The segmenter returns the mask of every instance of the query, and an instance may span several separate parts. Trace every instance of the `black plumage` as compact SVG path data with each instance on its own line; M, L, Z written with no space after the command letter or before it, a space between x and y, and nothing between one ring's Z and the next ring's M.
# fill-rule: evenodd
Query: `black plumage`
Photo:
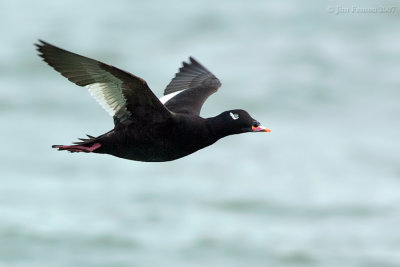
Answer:
M166 88L163 97L158 99L150 89L144 80L130 73L107 64L62 49L40 40L36 45L40 56L46 62L70 81L82 87L87 87L90 93L99 103L114 119L115 129L97 137L90 136L72 145L53 145L60 150L66 150L72 152L86 152L110 154L119 157L132 160L157 162L174 160L185 156L214 143L225 136L247 132L268 132L269 130L263 127L244 110L232 110L224 112L215 117L205 119L199 116L202 105L210 95L216 92L221 85L220 81L209 71L193 58L189 58L189 63L184 62L179 71Z

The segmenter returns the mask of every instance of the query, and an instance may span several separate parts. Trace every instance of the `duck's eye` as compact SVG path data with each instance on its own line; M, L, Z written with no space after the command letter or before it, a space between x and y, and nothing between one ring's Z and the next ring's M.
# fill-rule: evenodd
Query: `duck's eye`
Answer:
M255 127L261 126L260 125L260 123L258 121L254 121L252 126Z
M229 113L232 119L235 120L239 119L239 115L237 114L235 114L231 112Z

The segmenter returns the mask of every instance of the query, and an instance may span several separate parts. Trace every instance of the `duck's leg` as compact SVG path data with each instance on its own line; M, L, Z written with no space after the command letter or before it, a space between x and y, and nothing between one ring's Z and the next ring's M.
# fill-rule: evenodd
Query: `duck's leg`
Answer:
M56 148L59 150L66 150L72 152L83 152L88 153L92 152L101 147L101 144L99 143L95 143L90 146L78 145L69 145L71 146L65 145L53 145L52 148Z

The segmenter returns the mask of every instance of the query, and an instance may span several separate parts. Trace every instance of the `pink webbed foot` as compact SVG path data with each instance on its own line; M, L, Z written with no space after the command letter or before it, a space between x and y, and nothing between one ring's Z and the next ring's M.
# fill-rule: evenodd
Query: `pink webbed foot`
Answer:
M96 143L89 147L88 147L81 145L69 145L71 146L63 145L53 145L52 148L56 148L59 150L66 150L72 152L83 152L88 153L92 152L101 147L101 145L100 143Z

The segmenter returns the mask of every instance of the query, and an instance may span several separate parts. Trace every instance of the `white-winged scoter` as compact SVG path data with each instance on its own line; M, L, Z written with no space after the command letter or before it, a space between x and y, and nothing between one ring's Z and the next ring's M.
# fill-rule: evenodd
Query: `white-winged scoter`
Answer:
M75 152L100 153L113 155L122 158L139 161L152 162L170 161L183 157L212 144L225 136L248 132L271 132L263 127L245 111L239 109L226 111L217 116L205 119L199 116L202 105L209 96L217 91L221 84L215 76L192 57L189 63L183 62L183 65L164 91L164 96L158 99L150 89L145 80L130 73L112 66L62 49L40 40L36 48L43 60L69 80L77 85L88 88L89 92L106 111L113 117L115 125L114 129L97 137L88 135L88 139L81 139L73 145L52 145L53 148Z

